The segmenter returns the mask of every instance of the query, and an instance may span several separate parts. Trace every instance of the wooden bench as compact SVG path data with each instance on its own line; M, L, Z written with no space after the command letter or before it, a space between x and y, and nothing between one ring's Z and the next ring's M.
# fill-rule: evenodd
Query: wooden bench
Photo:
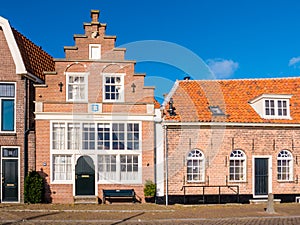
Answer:
M116 189L104 190L103 188L103 204L105 204L107 199L111 204L111 199L131 199L134 204L136 201L136 195L134 189Z

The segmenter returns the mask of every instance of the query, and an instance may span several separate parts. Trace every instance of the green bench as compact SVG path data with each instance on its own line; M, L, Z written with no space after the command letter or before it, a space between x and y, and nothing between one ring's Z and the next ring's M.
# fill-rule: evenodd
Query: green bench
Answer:
M136 195L134 189L116 189L104 190L103 188L103 204L105 204L107 200L112 204L111 199L130 199L134 204L136 201Z

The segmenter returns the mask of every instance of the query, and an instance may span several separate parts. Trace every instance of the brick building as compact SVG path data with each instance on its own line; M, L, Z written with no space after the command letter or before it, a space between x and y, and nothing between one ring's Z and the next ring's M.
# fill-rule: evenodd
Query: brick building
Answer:
M154 87L144 87L144 80L145 74L138 74L134 72L135 61L124 60L125 48L115 48L116 36L109 36L105 34L106 24L98 22L99 10L91 10L91 22L83 24L85 34L74 34L75 45L64 47L66 57L62 59L55 59L55 71L45 73L45 84L35 85L36 91L35 113L36 117L36 169L46 178L47 186L47 201L55 203L71 203L90 196L102 199L102 189L108 189L133 188L138 196L143 199L143 185L146 179L154 180L154 126L155 112Z
M281 78L277 79L260 79L238 80L209 81L189 80L177 81L163 104L164 112L162 125L165 133L165 142L164 156L166 163L166 176L164 182L169 203L180 202L234 202L238 200L243 203L253 199L265 199L269 193L273 193L276 199L283 201L295 201L296 196L300 196L300 187L299 183L300 165L299 161L300 153L300 78ZM164 171L160 171L162 177Z
M23 202L23 196L24 176L30 170L35 169L35 131L34 116L33 112L34 106L33 102L35 97L33 84L44 83L44 78L43 71L49 71L54 70L54 63L51 56L34 44L23 35L10 26L9 22L4 18L0 16L0 60L1 64L0 71L0 128L0 178L1 182L0 193L0 202Z

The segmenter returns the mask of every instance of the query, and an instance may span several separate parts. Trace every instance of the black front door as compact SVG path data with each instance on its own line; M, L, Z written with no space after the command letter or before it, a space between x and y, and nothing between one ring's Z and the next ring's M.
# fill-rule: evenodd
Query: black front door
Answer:
M269 178L268 171L268 158L255 158L255 195L268 195L268 188L269 190L268 183L268 176Z
M75 169L75 180L76 178L75 191L76 195L95 195L95 167L92 158L88 156L81 156L77 161L77 163Z
M2 201L18 201L18 159L3 159L2 162Z

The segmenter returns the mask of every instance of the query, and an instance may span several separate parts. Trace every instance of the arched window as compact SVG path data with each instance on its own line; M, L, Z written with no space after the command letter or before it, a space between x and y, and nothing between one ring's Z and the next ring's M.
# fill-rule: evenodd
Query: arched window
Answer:
M204 181L205 167L204 163L205 165L204 155L201 151L197 149L192 149L194 150L190 151L187 157L187 181L190 182L202 182Z
M290 151L286 150L281 150L283 151L280 151L277 157L277 169L278 173L277 178L279 181L289 181L293 180L293 157Z
M232 181L245 181L246 179L246 157L245 153L241 150L233 150L230 155L229 177L229 180Z

